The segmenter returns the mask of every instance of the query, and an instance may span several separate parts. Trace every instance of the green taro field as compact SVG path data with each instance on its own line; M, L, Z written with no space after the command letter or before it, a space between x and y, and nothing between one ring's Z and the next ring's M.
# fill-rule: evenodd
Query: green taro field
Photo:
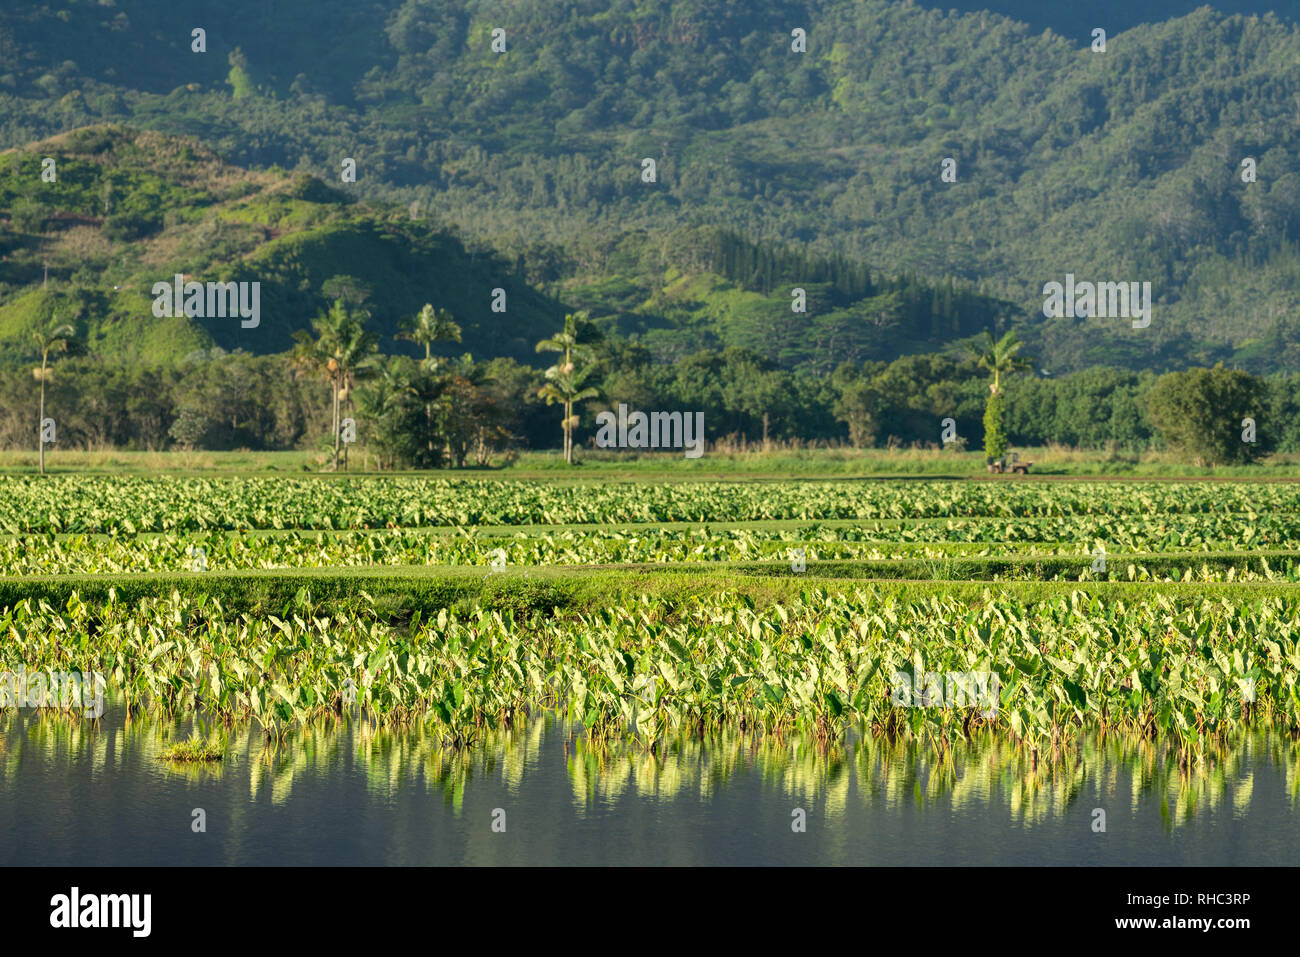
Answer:
M0 649L5 670L102 673L111 698L136 711L176 716L196 711L277 737L354 712L381 726L418 728L452 748L471 746L529 717L552 712L585 727L588 747L650 748L694 734L808 735L832 745L849 733L941 750L992 739L1037 757L1063 754L1070 741L1112 734L1158 741L1190 765L1238 735L1268 732L1293 742L1300 725L1300 484L1235 482L815 481L606 484L405 478L134 478L52 476L0 478ZM953 693L953 676L977 676L981 700Z

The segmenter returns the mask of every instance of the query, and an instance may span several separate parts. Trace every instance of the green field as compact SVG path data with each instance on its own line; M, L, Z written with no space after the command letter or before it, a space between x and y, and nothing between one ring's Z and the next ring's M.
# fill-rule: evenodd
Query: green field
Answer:
M1300 665L1300 484L1270 482L855 480L575 482L481 478L176 475L155 477L86 475L0 478L0 630L7 669L98 672L131 708L174 715L201 710L235 722L254 721L277 737L356 705L380 724L418 725L456 746L532 713L557 712L582 723L595 743L629 738L647 746L693 729L728 728L838 740L849 728L946 745L980 733L1052 752L1071 734L1116 731L1163 737L1194 758L1242 728L1300 728ZM983 707L952 694L952 674L985 676ZM920 697L940 675L940 703Z
M463 470L459 474L566 483L618 480L664 483L716 479L777 480L797 477L811 481L863 477L912 477L1004 479L988 476L983 454L923 449L821 448L756 450L747 452L714 452L694 460L672 453L578 450L576 467L569 467L558 452L522 452L512 464ZM70 450L47 451L47 470L54 474L168 475L226 474L250 476L284 474L339 478L323 470L328 456L311 451L140 451L112 449L103 451ZM1154 451L1127 453L1055 447L1020 449L1021 460L1033 463L1031 478L1129 478L1252 480L1300 480L1300 454L1277 452L1247 466L1196 467L1172 453ZM29 475L38 472L36 451L0 450L0 474ZM368 471L364 452L356 452L350 475L424 474Z

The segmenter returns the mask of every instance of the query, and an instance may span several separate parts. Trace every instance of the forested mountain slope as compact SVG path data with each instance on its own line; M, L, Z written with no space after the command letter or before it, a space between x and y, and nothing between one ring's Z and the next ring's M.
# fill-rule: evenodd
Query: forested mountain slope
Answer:
M523 2L369 2L97 3L54 0L8 6L0 19L0 145L14 147L60 131L110 121L193 135L234 165L310 172L353 198L418 202L427 222L491 244L530 283L557 292L565 305L612 308L619 328L647 336L666 354L727 336L714 289L691 279L683 300L674 238L685 227L715 230L813 261L840 258L876 276L921 276L943 289L951 277L1004 302L1042 364L1057 372L1103 362L1160 368L1224 358L1265 370L1295 364L1300 333L1290 323L1300 301L1300 159L1300 37L1289 10L1240 17L1204 7L1178 19L1130 26L1133 17L1184 12L1174 3L1118 7L1104 54L1076 32L1079 5L1043 3L1030 25L984 11L956 15L887 0ZM826 297L805 317L780 311L791 285L785 276L763 304L788 341L769 347L782 362L819 363L842 342L844 358L929 347L961 335L983 305L943 332L933 314L898 333L871 329L862 315L845 321L858 336L824 335L828 314L847 305ZM1148 328L1113 319L1046 319L1042 286L1069 273L1091 281L1151 281L1155 308ZM30 294L35 277L0 262L0 304ZM357 161L357 183L338 182L343 158ZM206 28L206 53L191 53L191 29ZM807 30L807 53L791 51L791 30ZM1245 158L1256 160L1257 182L1241 181ZM956 163L956 182L940 180L943 159ZM505 29L506 53L490 48L496 28ZM656 182L641 179L646 157L656 161ZM1229 12L1278 8L1226 1ZM624 268L633 249L640 273Z

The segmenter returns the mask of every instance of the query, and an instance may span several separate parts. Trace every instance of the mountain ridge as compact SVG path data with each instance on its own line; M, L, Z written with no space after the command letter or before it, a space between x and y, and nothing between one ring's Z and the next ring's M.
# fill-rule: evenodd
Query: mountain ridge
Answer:
M190 81L165 94L140 92L38 56L52 71L0 77L0 130L9 143L23 129L110 119L196 135L231 162L269 169L277 164L335 182L341 158L355 158L359 177L347 192L376 202L419 203L440 225L496 251L533 285L564 294L567 307L600 306L595 290L620 277L615 251L637 241L649 249L688 226L727 230L745 240L826 258L840 254L884 274L960 280L1013 307L1007 317L1053 371L1108 364L1157 369L1225 361L1268 372L1300 360L1300 341L1289 317L1300 303L1300 130L1293 102L1300 93L1300 32L1277 15L1226 16L1211 9L1110 34L1108 52L989 13L958 15L880 0L698 5L684 0L576 4L569 16L541 4L395 2L367 4L352 52L300 82L264 74L260 57L240 53L238 29L210 18L209 51ZM1150 280L1155 295L1155 321L1144 330L1042 317L1042 286L1069 273L1109 281ZM356 10L316 3L317 36L288 45L285 64L337 47ZM490 53L490 24L509 21L507 54ZM290 4L263 25L281 39L299 5ZM788 26L807 22L808 54L791 52ZM657 182L639 181L644 157L657 159ZM1259 181L1242 183L1240 162L1255 159ZM943 159L956 161L956 182L940 180ZM353 83L349 65L359 56L372 62ZM22 49L22 33L9 29L6 44Z

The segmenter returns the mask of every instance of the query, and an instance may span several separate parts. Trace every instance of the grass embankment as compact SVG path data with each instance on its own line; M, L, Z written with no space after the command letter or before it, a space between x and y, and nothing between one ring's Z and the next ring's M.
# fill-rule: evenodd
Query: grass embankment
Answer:
M1076 591L1119 599L1139 599L1161 594L1179 597L1222 596L1240 600L1299 591L1289 581L1205 582L990 580L907 576L919 563L844 563L811 566L806 574L794 574L787 563L701 563L698 568L659 565L551 567L495 572L479 567L448 566L273 569L127 575L67 575L0 578L0 609L31 598L62 608L74 594L86 601L107 601L112 596L125 603L177 594L190 599L216 598L228 609L259 614L289 608L303 591L315 600L327 602L370 595L385 614L400 618L447 608L466 609L477 605L490 609L591 611L630 605L642 599L672 603L720 594L742 595L761 606L793 599L811 591L832 594L862 593L908 601L945 595L981 602L987 598L1035 601ZM894 577L862 575L882 565L893 565ZM1076 573L1082 563L1073 560L1068 567Z
M958 452L933 449L867 449L833 448L710 452L698 459L687 459L679 453L655 453L578 451L578 464L569 467L557 452L525 452L509 465L430 472L366 471L364 451L355 452L352 470L341 473L324 472L321 453L314 451L206 451L60 450L47 450L47 470L53 474L226 475L312 475L324 478L408 475L448 478L491 477L566 483L629 480L673 483L682 481L883 478L965 478L1004 482L1022 481L1023 477L989 475L982 452ZM1052 447L1019 449L1020 460L1033 462L1030 478L1149 478L1153 479L1300 480L1300 454L1273 454L1250 466L1197 467L1165 452L1110 453L1099 450ZM34 450L0 450L0 473L29 474L37 472L38 458Z

